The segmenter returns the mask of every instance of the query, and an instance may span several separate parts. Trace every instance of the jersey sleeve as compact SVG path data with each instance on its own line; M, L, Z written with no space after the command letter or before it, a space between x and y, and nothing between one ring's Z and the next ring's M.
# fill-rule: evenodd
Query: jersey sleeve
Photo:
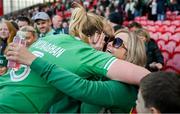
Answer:
M85 53L81 52L84 54L81 54L81 58L80 63L81 61L81 66L78 68L77 73L84 74L84 76L87 72L89 74L87 75L96 76L101 76L99 77L107 76L107 72L110 67L111 66L113 62L117 60L115 57L108 53L103 52L95 50L96 49L92 49L92 50L88 52L90 53L84 52Z
M112 80L108 81L90 81L82 78L77 75L56 66L57 65L50 64L42 59L43 58L38 58L33 61L33 62L31 66L30 66L33 71L38 72L40 76L46 80L47 82L51 84L59 90L68 95L83 102L101 106L106 107L114 106L122 108L122 110L126 110L131 108L134 104L136 99L137 93L136 87L129 85Z

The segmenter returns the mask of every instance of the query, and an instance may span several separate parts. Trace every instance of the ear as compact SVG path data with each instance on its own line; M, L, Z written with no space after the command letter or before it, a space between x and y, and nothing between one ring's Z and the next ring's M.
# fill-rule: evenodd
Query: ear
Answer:
M157 108L153 107L151 107L150 110L151 113L154 114L161 114L159 110Z

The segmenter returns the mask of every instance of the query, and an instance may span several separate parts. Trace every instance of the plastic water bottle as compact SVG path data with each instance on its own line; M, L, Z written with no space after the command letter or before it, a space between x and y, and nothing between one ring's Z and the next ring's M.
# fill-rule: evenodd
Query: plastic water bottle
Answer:
M18 34L14 37L13 42L14 43L18 44L16 45L21 45L26 46L26 43L25 38L23 34L19 32L19 34L17 33ZM20 68L20 64L15 61L13 61L9 60L7 66L7 67L12 69L17 70Z

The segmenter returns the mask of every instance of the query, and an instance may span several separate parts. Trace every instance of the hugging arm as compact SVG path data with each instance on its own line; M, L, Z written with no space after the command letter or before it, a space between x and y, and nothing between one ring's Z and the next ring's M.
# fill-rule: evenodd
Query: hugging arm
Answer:
M114 106L119 107L126 110L131 108L134 104L136 99L137 93L137 89L133 86L115 81L112 80L108 81L90 81L82 78L77 75L56 66L57 65L50 64L42 59L43 58L36 58L32 63L30 67L31 67L32 70L36 72L49 83L51 84L59 90L68 95L74 98L82 101L88 103L106 107Z

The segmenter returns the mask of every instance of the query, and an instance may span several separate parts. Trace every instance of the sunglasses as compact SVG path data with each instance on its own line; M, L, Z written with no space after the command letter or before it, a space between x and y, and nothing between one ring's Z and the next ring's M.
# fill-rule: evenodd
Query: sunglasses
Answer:
M112 44L113 46L114 47L118 49L119 47L123 47L127 52L127 49L124 44L122 39L118 37L119 38L116 38L114 39Z

